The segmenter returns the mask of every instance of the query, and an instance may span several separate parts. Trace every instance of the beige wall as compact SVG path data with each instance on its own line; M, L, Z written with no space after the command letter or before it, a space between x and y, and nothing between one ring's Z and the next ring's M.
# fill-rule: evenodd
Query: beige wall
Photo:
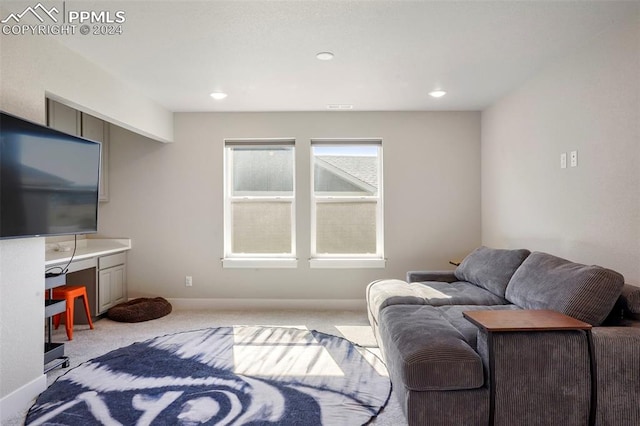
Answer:
M640 14L634 25L606 34L559 60L482 114L482 239L484 244L500 247L522 247L549 252L576 261L609 267L622 272L630 283L640 284ZM578 168L560 169L560 153L578 150Z
M449 259L463 256L480 243L480 112L391 112L369 113L175 113L175 144L160 145L118 128L111 129L110 172L110 202L100 210L101 233L133 238L133 248L128 255L129 296L161 296L174 298L337 299L364 299L364 288L371 280L388 277L402 278L407 270L423 268L447 268ZM386 255L387 269L322 270L309 268L309 190L310 138L379 137L383 139ZM298 269L223 269L220 260L223 254L223 139L245 137L294 137L296 141ZM193 287L185 288L185 275L193 275Z

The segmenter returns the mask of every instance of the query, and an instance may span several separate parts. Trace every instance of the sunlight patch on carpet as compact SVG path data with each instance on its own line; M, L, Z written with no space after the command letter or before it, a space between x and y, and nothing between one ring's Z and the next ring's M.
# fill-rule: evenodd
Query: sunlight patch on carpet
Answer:
M340 333L345 338L362 346L369 347L377 347L377 342L374 335L372 328L368 325L336 325L335 327Z

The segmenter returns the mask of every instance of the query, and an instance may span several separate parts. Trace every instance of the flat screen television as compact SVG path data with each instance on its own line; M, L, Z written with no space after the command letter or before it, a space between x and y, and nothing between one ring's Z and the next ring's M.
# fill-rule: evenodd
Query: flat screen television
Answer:
M27 237L97 233L99 171L100 165L100 143L67 134L17 117L0 111L0 239Z

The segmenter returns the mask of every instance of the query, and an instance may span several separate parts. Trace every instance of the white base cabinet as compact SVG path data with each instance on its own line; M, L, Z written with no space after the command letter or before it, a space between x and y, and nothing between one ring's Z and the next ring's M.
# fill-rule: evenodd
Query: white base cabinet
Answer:
M104 313L111 307L127 300L126 275L126 253L119 253L112 255L98 258L98 316Z

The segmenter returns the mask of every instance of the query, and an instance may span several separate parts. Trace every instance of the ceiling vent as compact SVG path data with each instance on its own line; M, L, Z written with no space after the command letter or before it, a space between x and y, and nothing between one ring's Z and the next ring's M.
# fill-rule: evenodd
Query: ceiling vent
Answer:
M329 110L351 110L353 109L353 105L349 104L329 104L325 107Z

